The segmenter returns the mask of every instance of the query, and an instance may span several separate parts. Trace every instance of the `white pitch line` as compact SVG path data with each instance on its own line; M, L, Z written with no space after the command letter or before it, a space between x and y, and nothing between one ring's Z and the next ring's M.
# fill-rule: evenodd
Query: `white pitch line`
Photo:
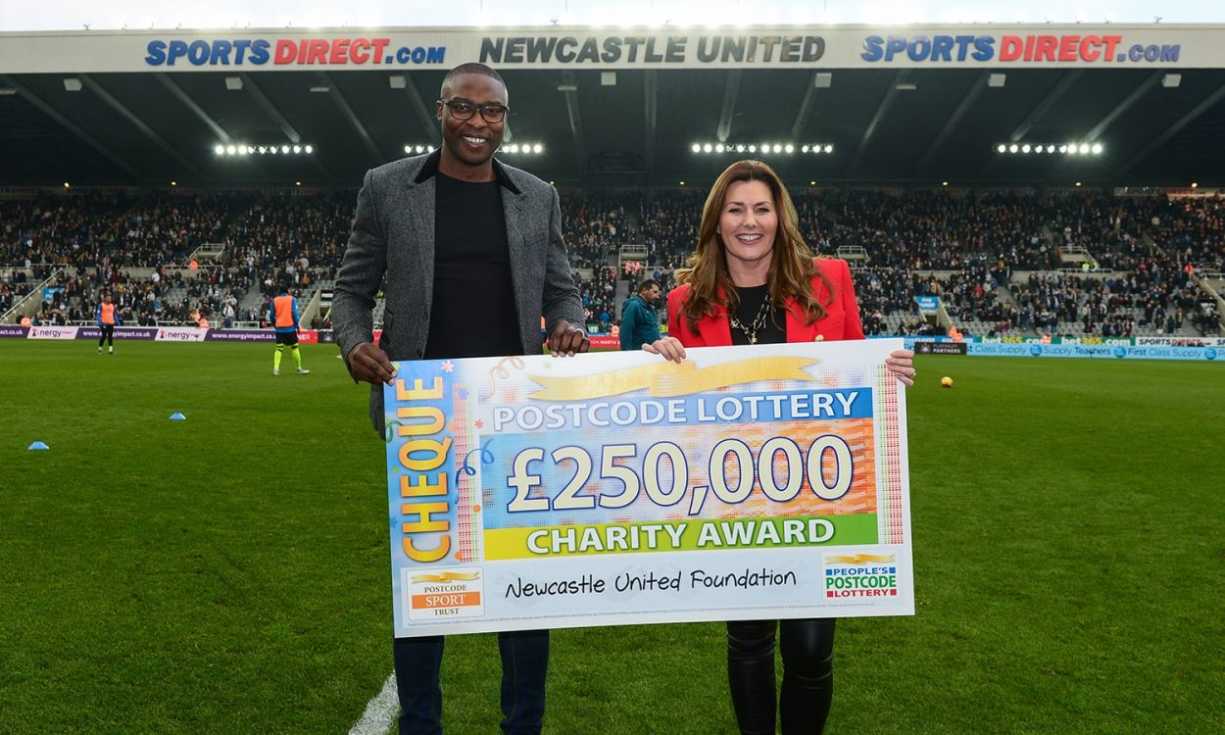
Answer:
M397 698L396 680L394 671L387 679L379 693L369 701L360 720L355 723L349 732L349 735L384 735L390 731L397 718L399 708Z

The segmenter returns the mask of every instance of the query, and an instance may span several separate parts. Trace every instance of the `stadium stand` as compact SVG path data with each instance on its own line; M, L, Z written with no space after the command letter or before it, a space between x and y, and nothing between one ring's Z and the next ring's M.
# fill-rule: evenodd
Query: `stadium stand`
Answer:
M1196 274L1225 272L1225 199L1216 197L1113 196L1099 192L1062 193L800 189L794 196L805 236L819 253L855 252L852 265L868 334L939 333L954 324L965 334L986 336L1054 334L1109 337L1214 334L1220 330L1217 294ZM326 327L329 307L313 296L330 294L348 235L355 195L352 191L305 195L245 193L173 194L91 193L0 202L0 314L16 322L15 304L40 285L46 290L31 316L46 324L89 323L102 289L113 292L127 324L192 324L200 315L215 323L259 324L277 284L287 284L311 307L306 322ZM621 303L643 278L654 278L670 289L696 238L705 192L685 189L562 193L564 232L591 329L607 332L618 322ZM941 319L925 319L915 306L915 296L939 296Z

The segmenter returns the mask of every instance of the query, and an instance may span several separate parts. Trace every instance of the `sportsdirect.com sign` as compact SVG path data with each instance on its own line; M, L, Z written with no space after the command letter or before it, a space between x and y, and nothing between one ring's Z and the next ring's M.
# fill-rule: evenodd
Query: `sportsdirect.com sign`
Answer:
M886 28L802 26L724 30L669 29L609 30L594 28L452 29L386 29L361 33L350 30L263 30L198 33L178 31L130 32L16 33L0 34L0 69L12 73L262 70L375 70L449 67L476 60L502 69L763 68L851 69L856 68L963 68L1036 67L1101 68L1118 67L1225 68L1225 26L1158 25L935 26L924 28Z
M150 67L299 66L352 66L375 65L394 66L432 64L444 64L446 60L446 47L405 46L393 47L391 38L342 37L338 38L278 39L217 39L213 40L157 39L147 42L145 61Z
M868 63L960 64L996 62L1026 64L1150 64L1179 62L1182 49L1181 43L1128 43L1122 34L1101 35L1092 33L1045 34L959 35L941 34L935 35L891 36L871 35L864 39L861 58Z

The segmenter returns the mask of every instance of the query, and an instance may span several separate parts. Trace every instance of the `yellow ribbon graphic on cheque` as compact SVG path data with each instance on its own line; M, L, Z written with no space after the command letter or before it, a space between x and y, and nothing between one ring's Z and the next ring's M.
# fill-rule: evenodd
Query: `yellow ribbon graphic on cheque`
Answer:
M480 572L463 573L455 572L441 572L443 573L414 575L410 580L414 583L442 583L462 581L474 581L478 580L480 576Z
M875 562L876 563L887 563L895 561L895 556L891 555L860 553L861 554L841 555L826 557L825 561L829 563L857 565Z
M574 401L607 397L647 389L653 397L672 397L707 391L727 386L761 381L784 380L812 381L812 377L804 370L820 361L809 357L772 357L768 358L742 360L698 368L691 360L679 364L666 362L578 377L528 376L542 387L528 397L535 400L556 401Z

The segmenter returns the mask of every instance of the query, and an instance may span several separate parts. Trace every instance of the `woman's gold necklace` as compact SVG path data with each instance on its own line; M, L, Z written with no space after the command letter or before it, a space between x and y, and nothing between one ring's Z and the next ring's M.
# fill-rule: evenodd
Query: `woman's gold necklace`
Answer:
M746 326L740 321L736 315L731 315L730 320L731 326L744 334L749 344L757 344L758 340L758 333L764 328L772 305L768 293L762 303L751 325Z

